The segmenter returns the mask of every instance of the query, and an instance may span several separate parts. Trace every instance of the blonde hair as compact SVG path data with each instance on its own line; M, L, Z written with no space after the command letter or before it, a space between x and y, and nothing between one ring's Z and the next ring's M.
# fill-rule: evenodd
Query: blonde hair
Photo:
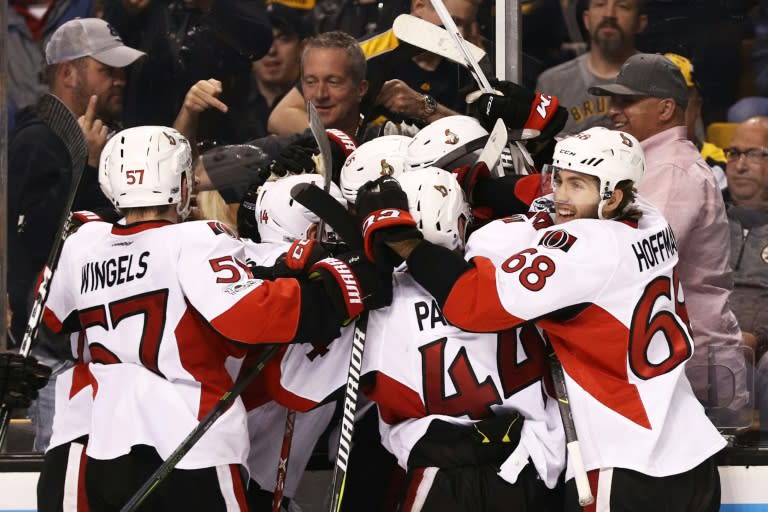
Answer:
M206 219L213 220L217 220L225 224L235 232L237 232L237 222L235 213L229 207L218 191L215 190L199 191L196 196L196 201L199 212L199 218L202 220Z

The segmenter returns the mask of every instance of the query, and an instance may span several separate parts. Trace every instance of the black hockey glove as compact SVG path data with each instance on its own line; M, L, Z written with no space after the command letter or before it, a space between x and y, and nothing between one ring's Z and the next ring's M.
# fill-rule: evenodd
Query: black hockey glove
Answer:
M407 196L395 178L385 176L364 185L357 191L356 208L359 217L362 221L365 255L381 268L393 268L403 262L402 258L386 245L387 242L394 242L417 239L423 239L423 235L418 229L414 220L409 211Z
M568 116L567 110L559 105L558 97L531 91L526 88L511 82L493 80L491 84L493 88L503 93L503 96L489 93L482 94L477 101L471 104L470 111L488 131L492 130L497 119L502 118L509 129L515 130L522 129L531 129L536 130L540 133L533 140L548 140L561 131L567 120Z
M10 408L27 408L38 395L38 390L46 385L51 372L50 368L37 362L35 358L31 356L26 357L13 353L2 353L0 357L0 403L4 404Z
M340 319L354 319L366 310L376 309L388 306L392 300L392 279L391 272L380 270L359 251L353 251L334 258L326 258L314 264L310 270L310 279L320 279L327 294Z
M306 275L310 268L316 263L330 256L327 250L323 247L321 243L315 240L295 240L290 247L287 252L278 259L273 268L273 279L285 277L300 277Z
M270 165L271 172L278 176L282 177L289 173L295 174L312 173L316 171L315 163L312 157L318 154L319 150L314 137L310 136L305 136L288 145L281 150L279 155Z
M265 167L259 176L263 178L252 184L244 195L237 211L237 228L239 237L249 239L257 243L261 242L258 230L258 220L256 217L256 203L258 195L258 190L268 178L271 172Z

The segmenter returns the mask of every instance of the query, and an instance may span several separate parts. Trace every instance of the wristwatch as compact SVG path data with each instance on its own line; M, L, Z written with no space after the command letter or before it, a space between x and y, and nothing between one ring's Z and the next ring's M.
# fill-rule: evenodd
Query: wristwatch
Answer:
M424 109L424 113L422 117L425 121L436 112L437 108L437 103L435 99L431 95L425 94L423 95Z

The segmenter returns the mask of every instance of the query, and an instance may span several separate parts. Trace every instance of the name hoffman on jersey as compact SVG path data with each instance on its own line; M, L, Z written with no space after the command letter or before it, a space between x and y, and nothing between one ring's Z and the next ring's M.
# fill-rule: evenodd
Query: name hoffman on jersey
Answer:
M664 261L677 253L677 247L675 238L671 228L668 224L665 229L631 245L637 259L639 268L641 272L650 268Z
M95 262L88 262L82 267L81 278L81 289L80 293L94 291L100 288L109 287L127 282L144 277L147 272L148 265L146 260L151 253L148 251L143 251L136 259L138 270L134 266L134 254L124 255L103 261Z

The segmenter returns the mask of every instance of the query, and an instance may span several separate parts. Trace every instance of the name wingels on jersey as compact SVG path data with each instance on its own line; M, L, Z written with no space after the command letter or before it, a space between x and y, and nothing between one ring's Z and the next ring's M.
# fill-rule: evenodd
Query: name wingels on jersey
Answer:
M88 454L99 459L111 459L127 453L134 444L153 445L164 459L232 385L247 350L230 342L258 343L290 340L296 332L300 305L300 289L294 280L267 282L253 279L245 260L250 259L259 265L265 254L257 244L241 244L221 223L204 221L171 224L160 220L123 226L93 221L82 226L64 245L44 314L45 322L55 331L86 331L94 396ZM244 409L240 400L219 419L179 465L183 470L225 464L245 464L248 448ZM152 423L165 425L162 433L151 427ZM255 318L253 312L270 311Z
M690 358L693 349L681 287L676 275L677 247L666 220L647 201L637 199L643 215L638 223L578 219L555 227L542 212L530 218L518 216L492 223L473 234L467 247L467 259L472 258L475 267L462 275L453 287L442 310L447 320L465 329L484 332L505 330L532 319L545 331L565 369L571 405L587 469L621 467L660 477L690 470L724 445L723 439L707 419L684 374L684 363Z

